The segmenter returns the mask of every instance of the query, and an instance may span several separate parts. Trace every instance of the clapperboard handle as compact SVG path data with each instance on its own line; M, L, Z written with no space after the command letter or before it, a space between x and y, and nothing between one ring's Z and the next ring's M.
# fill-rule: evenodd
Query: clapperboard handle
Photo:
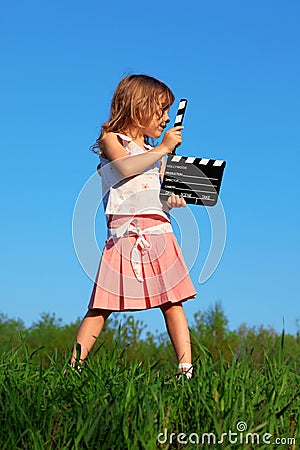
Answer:
M180 99L179 105L176 116L174 124L174 127L182 125L184 116L186 110L187 104L187 99ZM175 147L172 153L173 154L177 153L176 152L176 147Z

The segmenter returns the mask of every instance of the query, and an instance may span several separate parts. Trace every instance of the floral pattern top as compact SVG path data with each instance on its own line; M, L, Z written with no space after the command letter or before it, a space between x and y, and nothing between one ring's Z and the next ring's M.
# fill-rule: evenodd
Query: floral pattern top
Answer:
M118 214L122 215L141 214L158 214L169 219L168 208L160 201L160 178L161 160L157 161L146 170L139 174L128 178L123 177L109 160L100 155L101 167L100 171L102 178L102 193L105 212L106 216ZM120 133L116 133L120 138L128 156L144 153L154 148L146 145L147 150L145 150L138 145L129 137Z

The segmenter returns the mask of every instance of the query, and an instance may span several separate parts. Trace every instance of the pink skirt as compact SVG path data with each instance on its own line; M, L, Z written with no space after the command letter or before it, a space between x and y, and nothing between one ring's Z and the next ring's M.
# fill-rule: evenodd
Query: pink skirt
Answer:
M150 245L149 249L141 254L141 265L143 281L139 281L133 269L131 258L131 252L138 236L123 236L119 238L108 239L104 248L89 304L89 310L97 308L114 311L130 311L147 309L160 306L166 302L178 303L196 297L196 291L191 280L180 248L173 232L157 234L153 233L144 236ZM152 216L136 216L142 229L169 222L163 217L158 215ZM129 219L129 216L118 216L111 217L109 224L109 228L117 228Z

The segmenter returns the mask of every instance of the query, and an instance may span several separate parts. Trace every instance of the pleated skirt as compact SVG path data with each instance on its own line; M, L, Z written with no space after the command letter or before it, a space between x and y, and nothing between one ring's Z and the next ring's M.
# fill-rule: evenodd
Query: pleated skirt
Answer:
M88 306L90 310L98 308L113 311L129 311L142 310L157 307L169 302L174 303L182 302L196 297L196 291L190 278L188 269L186 265L179 245L173 232L157 234L153 233L144 236L150 245L149 249L141 254L141 264L143 281L139 281L135 274L131 260L131 251L136 242L137 236L125 236L115 239L107 239L99 266ZM141 230L167 222L167 219L159 215L141 215L135 217L139 222ZM128 221L128 216L118 216L111 217L108 223L110 228L117 228Z

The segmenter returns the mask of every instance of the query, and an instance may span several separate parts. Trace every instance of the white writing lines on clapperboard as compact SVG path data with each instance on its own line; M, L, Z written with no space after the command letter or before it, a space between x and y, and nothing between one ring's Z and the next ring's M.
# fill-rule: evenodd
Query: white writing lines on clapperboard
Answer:
M170 155L167 163L162 190L163 198L173 192L174 192L186 198L190 203L199 204L205 204L213 206L217 200L223 172L226 162L222 160L214 160L206 158L187 157Z

